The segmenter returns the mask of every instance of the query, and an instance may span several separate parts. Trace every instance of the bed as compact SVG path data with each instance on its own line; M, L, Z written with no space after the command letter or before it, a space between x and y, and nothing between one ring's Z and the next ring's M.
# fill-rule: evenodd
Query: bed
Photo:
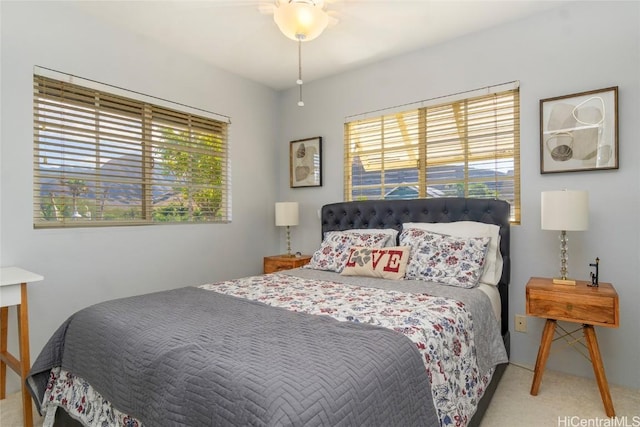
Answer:
M478 425L504 371L509 355L508 290L510 275L509 236L509 204L505 201L458 198L343 202L322 206L322 242L307 268L189 287L104 302L75 313L56 331L33 364L27 383L46 425L395 425ZM455 274L444 269L441 262L423 261L441 255L442 247L455 248ZM475 231L491 228L491 235ZM489 260L493 251L501 261Z

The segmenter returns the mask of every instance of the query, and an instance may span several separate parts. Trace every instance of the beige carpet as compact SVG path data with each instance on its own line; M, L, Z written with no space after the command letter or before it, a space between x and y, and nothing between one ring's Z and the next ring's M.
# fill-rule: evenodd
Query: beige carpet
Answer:
M616 424L606 424L609 420L603 421L606 417L597 386L594 380L572 376L552 371L545 372L538 396L531 396L529 392L533 375L530 370L514 365L509 365L499 385L490 407L483 419L482 427L500 427L505 426L526 427L605 426L612 425L629 427L640 426L640 391L614 386L609 387L618 419ZM21 401L19 393L9 395L6 400L0 401L0 427L22 427ZM35 427L42 426L42 418L34 413Z
M21 393L17 393L9 394L6 399L0 401L0 427L23 427L23 421L22 406ZM33 412L34 427L41 427L44 418L39 416L34 407Z
M529 393L533 377L533 371L512 364L507 367L505 374L499 384L491 404L482 421L481 427L507 426L524 427L622 426L627 427L640 426L640 390L636 390L610 385L610 391L618 423L609 422L605 412L595 379L582 378L552 371L545 371L538 395L533 397Z

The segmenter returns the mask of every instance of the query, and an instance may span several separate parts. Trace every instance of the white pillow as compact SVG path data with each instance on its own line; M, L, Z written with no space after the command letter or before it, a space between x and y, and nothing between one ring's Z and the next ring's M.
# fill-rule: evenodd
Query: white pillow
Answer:
M456 221L458 222L440 223L404 223L402 228L414 228L457 237L490 237L489 246L487 250L483 273L479 282L496 286L498 283L502 274L503 260L500 251L500 227L497 225L471 221Z

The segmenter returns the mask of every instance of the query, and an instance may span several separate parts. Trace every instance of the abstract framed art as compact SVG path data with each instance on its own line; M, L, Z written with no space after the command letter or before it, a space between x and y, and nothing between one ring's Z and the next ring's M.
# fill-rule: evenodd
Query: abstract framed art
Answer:
M315 187L322 186L322 137L314 137L290 142L290 188L309 187Z
M540 100L540 173L551 173L613 169L619 168L618 137L618 116L617 112L618 96L618 86Z

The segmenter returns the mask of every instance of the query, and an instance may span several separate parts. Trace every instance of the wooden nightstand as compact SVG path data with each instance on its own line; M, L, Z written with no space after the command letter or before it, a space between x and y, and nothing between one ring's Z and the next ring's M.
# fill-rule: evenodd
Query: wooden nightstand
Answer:
M532 277L526 285L526 314L547 319L545 324L537 357L533 380L530 395L537 395L550 349L557 326L565 333L556 339L564 338L572 344L578 343L588 348L595 375L607 416L612 418L615 414L594 327L601 326L617 328L619 324L619 302L617 293L611 283L600 283L598 287L590 287L586 281L577 281L575 286L561 285L554 285L551 278ZM557 324L558 320L582 324L582 327L570 332L565 330ZM580 341L581 337L570 341L566 338L582 329L586 345Z
M270 273L296 268L303 266L310 262L311 256L307 255L295 256L290 256L286 255L280 255L270 256L264 257L263 265L263 269L265 274Z

